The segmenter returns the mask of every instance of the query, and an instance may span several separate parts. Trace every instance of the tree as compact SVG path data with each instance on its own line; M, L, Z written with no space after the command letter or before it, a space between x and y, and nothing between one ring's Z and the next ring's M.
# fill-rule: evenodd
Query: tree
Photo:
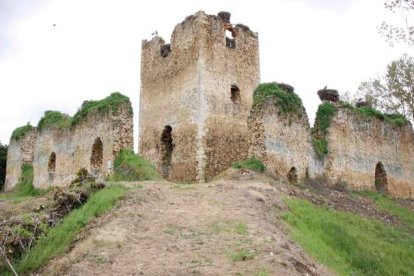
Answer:
M398 114L402 114L408 119L414 120L414 58L405 55L397 61L390 62L392 63L387 66L387 70L385 76L376 79L372 79L366 82L361 83L358 89L357 94L359 97L368 102L373 106L388 113Z
M6 145L2 145L0 141L0 192L1 190L2 192L5 181L6 172L7 154L8 146Z
M385 0L384 6L394 14L398 13L400 17L399 20L399 24L397 25L390 24L384 21L378 29L380 33L391 46L393 46L395 42L402 42L407 44L411 47L414 46L414 27L412 24L410 16L412 16L414 11L414 0Z

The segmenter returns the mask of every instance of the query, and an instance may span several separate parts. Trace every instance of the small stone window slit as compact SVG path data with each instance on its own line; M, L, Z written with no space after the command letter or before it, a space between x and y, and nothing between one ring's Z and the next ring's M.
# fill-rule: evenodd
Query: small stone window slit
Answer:
M233 29L227 29L226 31L225 29L226 41L226 46L231 49L235 49L236 45L235 38L235 33Z

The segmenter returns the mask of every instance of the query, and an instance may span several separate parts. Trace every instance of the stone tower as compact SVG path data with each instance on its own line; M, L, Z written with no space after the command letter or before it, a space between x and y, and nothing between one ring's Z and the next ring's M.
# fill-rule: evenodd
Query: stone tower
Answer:
M245 159L248 153L247 128L247 119L252 102L252 93L260 82L258 36L246 26L241 24L234 25L230 23L230 13L220 12L218 16L208 15L201 11L188 17L174 28L170 44L166 44L162 38L156 36L149 41L142 41L139 147L140 155L155 163L164 177L174 180L193 180L204 181L210 179L230 166L233 161Z

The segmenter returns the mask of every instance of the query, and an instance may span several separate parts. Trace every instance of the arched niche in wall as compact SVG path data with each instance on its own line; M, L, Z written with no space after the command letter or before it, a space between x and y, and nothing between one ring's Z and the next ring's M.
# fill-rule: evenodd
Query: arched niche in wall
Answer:
M101 140L100 137L97 137L94 142L92 148L90 160L90 163L91 171L95 171L100 170L102 169L103 159L103 145Z
M378 193L384 193L382 194L388 193L388 186L387 175L383 164L381 163L383 162L378 162L375 169L375 187Z

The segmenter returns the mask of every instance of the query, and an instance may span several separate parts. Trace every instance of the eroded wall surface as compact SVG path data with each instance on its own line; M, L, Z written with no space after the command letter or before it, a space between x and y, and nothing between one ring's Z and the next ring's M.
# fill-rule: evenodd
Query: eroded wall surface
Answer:
M257 35L253 33L246 27L233 26L217 16L206 15L203 11L188 17L174 28L171 40L170 53L162 55L162 49L166 44L161 38L155 37L150 41L143 41L142 48L139 149L141 155L157 165L158 169L167 178L174 180L194 180L205 181L227 168L233 161L243 159L247 156L248 147L247 138L247 118L252 99L253 90L259 84L259 64ZM167 125L172 128L173 150L165 171L164 147L161 140L163 130ZM236 44L234 48L227 47L225 32L230 27L235 35L234 40ZM232 85L237 88L239 94L236 100L232 100Z
M96 112L92 112L76 126L72 128L62 130L51 128L47 128L38 133L38 137L36 141L33 164L34 172L34 186L38 188L46 188L50 186L67 186L75 178L78 171L83 167L99 178L109 175L112 171L113 163L117 153L122 149L127 148L133 149L133 123L132 114L130 114L130 106L124 104L115 116L110 110L107 114L103 114ZM52 164L53 160L52 153L55 155L55 165Z
M252 108L248 121L249 127L249 156L258 158L262 161L266 168L266 172L274 176L287 179L290 171L291 174L296 173L297 180L292 182L300 181L304 179L309 169L309 166L312 161L313 151L311 144L310 128L307 115L303 107L300 115L294 113L282 114L274 104L273 98L269 98L263 105L256 106Z
M349 110L341 108L338 111L332 121L327 138L329 153L325 160L323 174L333 183L341 180L344 181L354 189L361 190L375 190L375 172L378 162L382 163L386 173L388 185L388 191L391 195L399 197L414 197L414 137L411 124L407 124L403 126L397 126L380 120L376 118L363 116Z
M32 164L34 157L34 149L37 136L37 131L34 129L25 134L24 136L17 140L12 138L9 143L7 155L7 166L6 171L5 190L7 191L12 189L18 182L21 176L21 168L23 164Z

